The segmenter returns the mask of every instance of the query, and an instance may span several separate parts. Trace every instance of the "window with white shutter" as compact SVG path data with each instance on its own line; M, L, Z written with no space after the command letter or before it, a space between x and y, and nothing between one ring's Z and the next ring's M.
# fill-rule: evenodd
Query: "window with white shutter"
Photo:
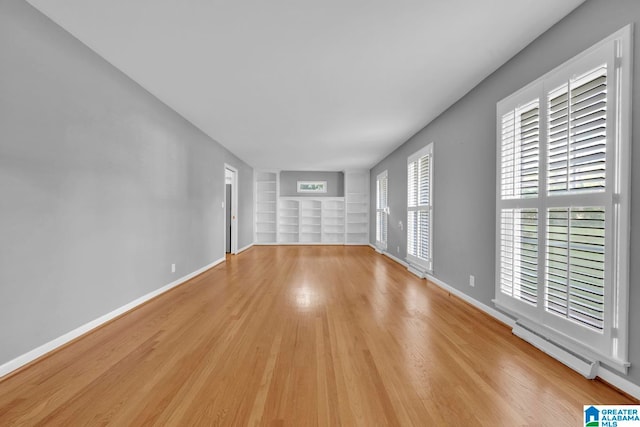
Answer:
M577 353L601 360L622 372L627 369L628 269L630 170L630 66L631 36L627 27L497 104L497 168L496 305L537 328L535 332Z
M431 241L432 231L432 176L433 154L433 144L430 144L408 158L407 175L407 262L420 271L432 271Z
M386 170L377 176L376 185L376 246L381 250L385 250L387 247L387 235L388 205L388 173Z

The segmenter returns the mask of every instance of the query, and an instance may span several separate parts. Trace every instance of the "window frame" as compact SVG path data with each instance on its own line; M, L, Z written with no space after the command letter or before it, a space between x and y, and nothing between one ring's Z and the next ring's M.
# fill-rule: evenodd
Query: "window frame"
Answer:
M631 120L632 26L628 25L498 103L496 113L496 262L495 267L496 281L494 305L513 315L530 329L576 353L595 360L600 360L620 372L626 373L629 366L628 357L628 313L630 224ZM562 83L589 71L594 64L602 63L602 58L606 58L607 70L607 123L606 184L603 192L558 195L549 193L547 183L547 134L548 130L547 105L549 93ZM609 210L605 224L605 274L605 329L598 338L585 327L554 315L545 310L546 279L547 213L550 207L581 207L602 206ZM501 194L502 152L502 118L505 112L531 101L533 97L538 97L540 110L539 172L538 195L534 198L503 199ZM501 210L510 208L538 208L538 284L537 307L532 307L501 293ZM598 341L594 348L592 344L594 339Z
M434 155L433 142L429 144L407 157L407 200L406 204L407 210L407 231L406 260L410 266L421 273L432 273L433 269L433 207L433 175ZM418 162L423 158L428 156L429 162L429 181L428 196L429 204L425 205L420 205L418 201L416 206L409 206L409 167L411 163ZM409 224L410 224L409 217L410 213L424 211L428 212L429 223L428 226L428 252L429 258L425 260L413 254L409 253L409 237L410 233ZM419 184L420 177L418 173L416 189L416 196L420 194ZM415 200L419 200L418 196Z
M381 250L386 250L388 243L388 225L389 209L388 198L389 194L388 187L389 183L388 178L388 170L384 170L383 172L377 175L376 180L376 247ZM379 223L379 215L381 214L385 215L386 219L384 223L385 230L384 231L385 240L380 240L379 231L381 227ZM384 199L386 203L385 206L382 206L381 199L381 182L386 180L385 191L386 193Z

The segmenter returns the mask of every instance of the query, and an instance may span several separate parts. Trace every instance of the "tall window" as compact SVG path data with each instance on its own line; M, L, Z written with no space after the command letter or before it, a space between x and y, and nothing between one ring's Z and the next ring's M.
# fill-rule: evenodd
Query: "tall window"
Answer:
M387 246L388 198L388 173L386 170L377 176L376 187L377 188L376 195L376 246L381 250L385 250Z
M433 144L430 144L408 158L407 191L407 259L410 265L422 272L432 270L432 254L431 247L432 225L432 189Z
M498 123L497 272L496 304L539 327L537 332L581 354L595 357L622 371L627 368L627 322L630 155L629 121L630 113L630 30L625 28L572 60L498 103Z

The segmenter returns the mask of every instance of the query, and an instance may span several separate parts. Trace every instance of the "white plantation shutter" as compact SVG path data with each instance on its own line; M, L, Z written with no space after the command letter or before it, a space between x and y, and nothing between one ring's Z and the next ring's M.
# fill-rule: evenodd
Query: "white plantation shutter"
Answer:
M432 216L432 202L431 198L432 190L432 174L433 154L432 143L408 158L407 170L407 260L412 264L428 271L432 270L431 244Z
M417 192L418 170L418 164L417 160L408 162L408 191L408 209L407 228L408 232L407 239L407 254L415 256L417 253L417 244L418 236L417 223L415 215L415 209L417 206Z
M513 110L502 116L501 145L501 196L506 199L510 198L533 197L538 195L539 177L540 125L538 99Z
M537 334L557 340L579 354L593 352L612 366L626 370L627 338L629 199L630 163L629 112L630 62L622 53L630 54L630 31L626 28L590 50L498 103L497 118L497 166L496 305L525 319L528 325L538 325Z
M546 310L560 316L567 318L584 326L600 331L604 329L605 257L605 210L602 206L595 208L550 208L547 215L547 268L545 304Z
M549 93L549 123L548 190L550 194L560 194L564 192L576 192L605 191L606 154L607 92L607 66L603 65L576 79L571 80Z
M539 194L540 166L540 99L525 93L520 104L500 115L499 145L500 165L500 190L499 203L500 207L499 240L499 281L500 293L533 307L538 306L538 245L538 209L534 207L526 209L520 207L521 203L534 203Z
M388 200L388 175L387 171L385 171L378 176L376 182L377 193L376 202L376 245L381 249L386 249L387 245L387 234Z
M501 267L500 278L501 292L514 298L532 305L537 305L538 289L538 211L534 209L503 209L501 213L501 230L500 263Z
M606 175L608 146L614 147L613 138L608 138L607 114L608 110L608 93L607 62L603 63L576 77L572 77L558 87L549 91L548 95L547 190L550 202L558 206L547 209L547 217L545 293L545 311L597 332L603 332L605 328L605 280L611 265L606 262L606 255L614 249L606 240L607 218L614 210L611 191L607 191ZM584 194L590 194L586 200Z

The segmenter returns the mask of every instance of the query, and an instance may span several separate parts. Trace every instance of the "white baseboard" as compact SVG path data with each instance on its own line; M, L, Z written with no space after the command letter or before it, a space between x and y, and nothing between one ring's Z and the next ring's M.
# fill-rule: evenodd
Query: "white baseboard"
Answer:
M451 286L431 275L427 275L427 280L428 280L440 287L477 308L493 317L497 320L511 327L515 326L515 320L508 316L480 302L466 294Z
M368 247L369 246L374 249L377 253L384 254L386 249L383 249L374 244L368 243Z
M427 279L437 285L467 302L501 322L512 328L516 327L516 321L512 318L480 302L436 278L428 274ZM595 367L595 374L592 373L591 376L599 377L611 385L640 400L640 386L624 378L608 369L601 364ZM564 363L564 361L557 358L560 361Z
M604 366L600 365L597 372L597 377L599 377L603 380L615 387L636 398L636 399L640 399L640 386L631 382L628 380L611 371Z
M484 304L456 289L452 287L444 282L429 274L426 274L426 279L467 302L477 308L493 317L497 320L511 327L515 326L515 320L508 316ZM408 268L410 267L408 263L384 251L382 254L386 256L405 267ZM368 245L378 252L379 252L377 247L372 244Z
M508 316L497 310L482 303L431 275L427 274L426 279L438 286L463 300L489 315L504 324L512 328L516 327L516 320ZM593 367L593 372L589 372L588 376L594 377L599 377L606 382L628 394L640 400L640 386L613 372L602 365L597 365ZM407 263L383 251L384 255L404 266L408 267ZM373 249L377 249L373 244L369 244Z
M235 253L238 254L239 254L247 250L253 246L254 246L254 243L252 243L240 249Z
M410 264L409 265L407 268L408 271L416 276L421 279L426 278L427 276L425 272L421 270Z
M409 264L406 262L385 251L384 253L383 251L383 255L393 260L406 268L409 268Z
M151 292L77 328L22 355L0 366L0 378L47 354L113 319L158 296L225 261L225 258L221 258L213 262L156 290Z

